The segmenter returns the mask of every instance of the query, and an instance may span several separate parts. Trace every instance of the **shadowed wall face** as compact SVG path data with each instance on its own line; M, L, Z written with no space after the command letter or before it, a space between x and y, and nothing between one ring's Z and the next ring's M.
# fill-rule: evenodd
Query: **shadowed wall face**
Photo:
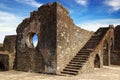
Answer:
M9 70L9 56L5 54L0 54L0 71L5 71Z
M114 50L111 55L111 64L116 65L120 65L120 25L119 25L115 27L115 39Z

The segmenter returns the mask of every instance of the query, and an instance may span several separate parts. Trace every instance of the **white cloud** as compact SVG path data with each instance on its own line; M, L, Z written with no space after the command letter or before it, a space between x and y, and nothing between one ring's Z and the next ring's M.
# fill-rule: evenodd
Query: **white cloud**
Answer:
M43 4L37 2L34 0L15 0L18 2L30 5L34 7L39 7Z
M82 28L87 29L85 30L96 31L98 29L100 28L98 27L107 27L112 24L115 26L118 25L120 25L120 21L119 23L120 19L103 19L99 20L96 20L90 21L83 23L76 24Z
M2 43L4 39L5 35L11 35L16 34L16 29L19 23L21 22L22 18L21 17L17 17L16 15L6 12L0 11L0 43Z
M110 11L116 11L120 10L120 0L106 0L105 3L107 5L111 7Z
M77 3L83 6L86 6L88 2L88 0L75 0L76 2Z

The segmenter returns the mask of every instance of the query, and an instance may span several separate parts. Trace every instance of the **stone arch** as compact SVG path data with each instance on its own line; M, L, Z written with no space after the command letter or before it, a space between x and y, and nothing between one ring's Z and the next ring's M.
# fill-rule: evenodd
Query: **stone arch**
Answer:
M98 54L95 56L94 63L94 68L100 68L100 58Z
M107 40L105 40L103 46L103 65L109 65L109 60L108 62L109 59L108 57L109 53L108 55L109 51L108 53L109 47L109 45Z
M6 69L5 68L5 64L4 66L3 62L0 62L0 71L5 71Z

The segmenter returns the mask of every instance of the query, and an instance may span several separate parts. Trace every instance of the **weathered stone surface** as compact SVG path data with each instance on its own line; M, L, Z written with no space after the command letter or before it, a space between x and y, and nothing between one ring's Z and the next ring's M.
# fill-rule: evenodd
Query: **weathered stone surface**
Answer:
M15 68L16 70L27 71L39 72L52 73L56 73L56 33L57 35L56 28L56 5L58 4L54 3L52 4L47 4L42 6L36 11L32 12L30 18L25 19L18 27L17 30L17 38L16 55ZM34 34L38 34L37 35L39 39L38 40L37 48L36 46L35 48L31 42L31 40Z
M57 73L60 73L65 66L65 65L69 63L69 62L76 54L83 46L86 43L93 33L89 31L82 29L81 28L76 26L73 22L73 21L69 16L68 11L64 8L60 6L62 5L57 5Z
M120 25L119 25L115 27L115 45L114 49L117 51L120 51L120 34L119 36L120 32Z
M11 53L14 53L15 55L15 51L16 41L16 35L8 35L6 36L5 37L3 47L5 51L7 51Z
M112 53L111 57L111 61L112 63L110 64L119 65L120 65L120 34L119 36L120 32L120 25L117 25L115 28L115 36L114 41L115 39L114 47L114 51Z
M0 42L0 51L4 51L3 46L2 42L1 44Z
M16 53L15 45L16 46L16 35L7 35L7 36L6 35L4 41L3 45L1 46L1 48L0 48L0 59L1 59L1 62L5 63L5 70L12 70L13 69L13 65L14 65L15 53ZM6 57L6 56L8 56ZM5 56L5 57L4 56ZM2 58L3 57L3 58ZM8 58L7 58L8 57Z
M111 64L114 65L120 65L120 51L114 51L113 53L112 51L111 58Z

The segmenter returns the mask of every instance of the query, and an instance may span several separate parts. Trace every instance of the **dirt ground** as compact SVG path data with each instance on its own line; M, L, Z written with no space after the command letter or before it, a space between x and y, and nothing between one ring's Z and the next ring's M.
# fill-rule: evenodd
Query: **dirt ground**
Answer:
M54 75L40 74L36 73L24 72L17 71L11 70L13 71L0 72L0 80L120 80L120 66L104 66L104 67L99 69L95 69L93 72L82 74L75 76L70 76L72 77L68 76L62 76Z

